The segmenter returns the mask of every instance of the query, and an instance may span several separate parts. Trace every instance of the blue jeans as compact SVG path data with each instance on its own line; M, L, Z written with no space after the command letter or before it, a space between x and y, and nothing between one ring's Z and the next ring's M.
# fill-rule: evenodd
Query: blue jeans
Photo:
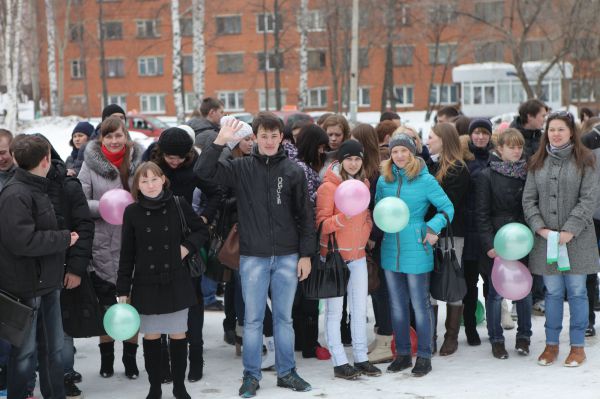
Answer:
M74 343L73 338L69 336L65 333L64 338L62 354L62 359L64 374L70 374L74 372L74 354L75 356Z
M48 294L25 301L26 304L33 307L35 311L31 330L20 348L12 347L8 367L8 399L22 399L25 395L29 380L35 371L36 361L34 357L37 348L39 362L40 388L43 398L65 398L64 390L62 354L64 336L63 332L60 303L60 289Z
M559 336L562 329L563 311L563 304L566 290L569 305L570 317L570 324L569 333L571 346L580 347L584 347L585 331L588 325L588 304L586 284L587 275L565 274L543 276L544 282L546 288L545 303L545 314L546 320L545 324L546 340L546 344L551 345L559 345Z
M491 343L504 343L503 329L501 325L501 308L503 297L498 294L493 285L490 283L488 295L486 299L486 315L488 334ZM529 341L532 334L531 328L532 300L532 296L530 292L525 298L515 302L516 306L518 320L516 338L523 338Z
M4 340L0 339L0 365L7 365L8 363L10 351L11 346L10 343Z
M414 274L407 274L385 270L386 280L388 288L392 323L398 355L411 355L410 330L410 320L409 301L414 308L416 329L418 342L417 351L417 357L432 358L432 341L433 315L430 301L429 284L430 273Z
M204 306L211 305L217 301L216 294L218 283L211 279L206 276L202 276L201 283L201 290L203 294L204 302Z
M240 273L245 309L243 340L244 346L243 355L244 375L249 375L260 380L261 376L262 347L263 343L263 323L268 291L270 286L272 303L276 368L278 376L282 377L290 373L295 367L294 342L294 333L291 314L298 281L297 272L298 254L281 256L261 257L240 256Z

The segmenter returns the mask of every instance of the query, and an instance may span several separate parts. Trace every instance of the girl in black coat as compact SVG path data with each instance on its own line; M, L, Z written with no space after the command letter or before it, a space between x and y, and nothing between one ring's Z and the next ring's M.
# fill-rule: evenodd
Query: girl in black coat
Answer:
M192 232L189 236L184 237L176 201L168 186L166 178L159 166L148 161L139 167L135 175L132 190L137 202L127 207L125 211L122 232L122 242L117 284L117 290L120 303L124 303L131 296L131 303L141 315L140 332L145 333L143 342L145 363L151 386L147 399L161 398L161 380L160 365L161 353L160 334L170 334L171 369L174 383L173 393L176 398L190 399L184 384L187 361L187 341L186 337L188 314L188 309L196 303L192 282L189 272L181 260L197 251L207 239L207 230L204 223L197 217L188 203L182 199L180 203L186 221Z
M523 191L527 174L526 161L522 157L525 141L523 136L517 129L506 129L499 135L496 150L500 157L492 154L489 167L485 169L479 174L476 191L476 213L479 229L481 246L483 253L481 259L482 266L481 271L490 279L493 260L497 255L493 246L494 235L504 225L512 222L525 223L522 204ZM493 356L500 359L505 359L509 356L504 345L503 330L501 324L501 305L502 299L491 283L486 300L486 308L488 332L492 348ZM516 344L515 348L520 355L528 355L531 334L531 321L532 301L531 292L526 297L516 302L518 321Z

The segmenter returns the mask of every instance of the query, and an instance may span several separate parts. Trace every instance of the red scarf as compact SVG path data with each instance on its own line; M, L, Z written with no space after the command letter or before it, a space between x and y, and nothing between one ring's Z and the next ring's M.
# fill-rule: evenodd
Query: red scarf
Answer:
M123 161L127 148L126 146L123 146L122 150L121 150L117 152L110 152L103 144L101 147L102 152L112 165L113 165L118 169L120 169L120 167Z

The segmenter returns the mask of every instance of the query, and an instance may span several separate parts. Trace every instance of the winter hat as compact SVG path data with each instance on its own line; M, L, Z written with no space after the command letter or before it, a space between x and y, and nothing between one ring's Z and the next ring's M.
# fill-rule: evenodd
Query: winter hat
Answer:
M161 152L167 155L175 155L184 158L189 153L193 146L193 140L185 130L177 127L172 127L163 131L160 136L158 141L158 145Z
M252 127L247 123L242 121L238 121L241 123L242 127L236 134L236 140L231 141L226 144L232 150L238 145L241 140L253 133ZM220 121L220 126L223 126L226 121L231 120L236 120L236 118L232 116L223 116Z
M405 146L414 156L416 153L416 145L413 139L409 135L402 133L393 135L389 142L389 151L391 152L395 146Z
M337 159L340 163L347 158L354 156L357 156L364 160L364 149L361 143L355 140L347 140L341 144L337 151Z
M480 128L484 129L491 134L492 130L492 125L489 119L483 118L475 118L470 121L468 132L470 136L471 135L475 129Z
M126 114L122 107L116 104L110 104L103 109L102 114L102 119L103 121L112 115L118 113L124 114L126 119Z
M89 122L83 121L78 123L75 127L72 132L72 136L76 133L80 133L84 134L89 137L93 134L95 129L94 128Z
M194 140L196 136L194 130L188 125L182 124L184 125L179 125L175 127L185 130L192 139L193 140Z

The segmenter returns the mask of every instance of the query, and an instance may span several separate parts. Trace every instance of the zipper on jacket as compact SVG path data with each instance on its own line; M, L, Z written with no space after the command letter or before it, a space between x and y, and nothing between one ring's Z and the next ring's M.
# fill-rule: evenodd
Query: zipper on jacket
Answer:
M400 246L399 232L397 232L396 234L395 232L396 238L397 249L396 270L398 272L400 272L399 266ZM398 177L398 186L396 194L397 198L401 199L400 198L400 192L402 184L402 178L399 174Z
M268 210L269 225L270 231L270 236L272 248L272 256L275 256L275 245L273 233L272 218L271 210L270 208L271 196L270 173L270 169L269 158L268 156L266 160L267 172L267 180L268 198L267 202Z

